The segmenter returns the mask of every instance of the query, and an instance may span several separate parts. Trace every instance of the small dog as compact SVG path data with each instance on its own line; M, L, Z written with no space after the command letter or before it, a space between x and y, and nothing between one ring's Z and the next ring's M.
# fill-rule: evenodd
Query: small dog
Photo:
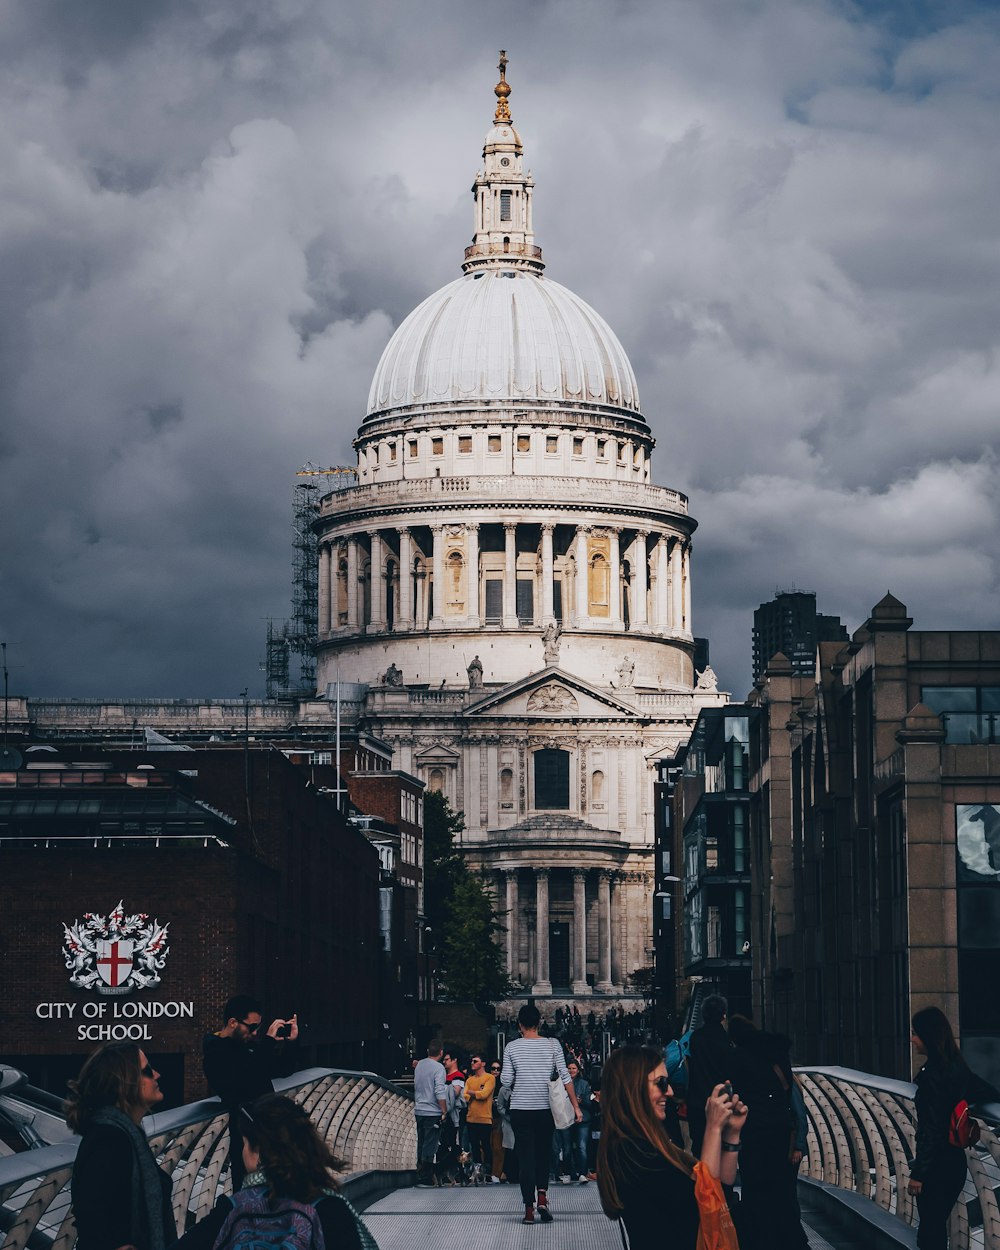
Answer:
M483 1183L482 1169L480 1165L475 1165L469 1152L461 1152L458 1157L456 1172L452 1184L458 1184L464 1186L477 1186Z

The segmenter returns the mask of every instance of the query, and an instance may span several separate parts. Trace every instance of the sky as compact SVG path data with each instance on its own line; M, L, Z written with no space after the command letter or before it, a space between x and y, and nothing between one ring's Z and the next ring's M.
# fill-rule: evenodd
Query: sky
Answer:
M393 329L421 299L456 276L473 225L470 188L493 111L498 49L507 49L512 113L535 178L535 229L551 277L584 297L611 325L629 353L654 437L653 480L688 494L694 517L694 632L709 637L720 685L742 699L749 689L752 609L780 589L816 590L820 609L856 629L888 590L906 603L918 629L997 628L1000 396L1000 4L953 0L511 0L503 6L436 0L349 5L294 0L0 0L0 272L0 638L8 643L11 692L41 697L219 697L262 692L265 619L289 614L294 473L304 463L349 464L375 366Z

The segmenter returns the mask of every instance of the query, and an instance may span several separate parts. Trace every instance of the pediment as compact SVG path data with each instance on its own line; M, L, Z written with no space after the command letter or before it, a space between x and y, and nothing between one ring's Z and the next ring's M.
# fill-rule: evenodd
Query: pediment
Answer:
M457 765L461 758L460 753L449 747L442 744L436 744L414 753L414 759L418 765L424 766L441 765Z
M464 716L470 718L493 717L536 719L568 718L573 719L638 719L634 707L613 693L601 690L553 665L487 695L465 709Z

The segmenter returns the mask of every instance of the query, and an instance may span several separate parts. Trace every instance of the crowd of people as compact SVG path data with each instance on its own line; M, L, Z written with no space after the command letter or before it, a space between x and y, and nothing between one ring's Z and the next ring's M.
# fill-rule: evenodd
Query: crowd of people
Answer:
M703 1002L703 1024L691 1034L686 1061L648 1038L644 1020L618 1027L635 1029L602 1060L590 1021L571 1011L547 1029L533 1003L520 1008L517 1037L504 1044L501 1060L479 1051L466 1057L434 1040L414 1070L418 1186L516 1183L526 1225L554 1221L551 1185L596 1181L604 1214L621 1222L632 1250L663 1246L667 1228L671 1250L758 1250L807 1246L798 1208L796 1178L808 1142L805 1104L791 1065L787 1039L758 1029L715 994ZM71 1187L79 1250L236 1250L266 1244L308 1250L330 1246L378 1250L369 1230L338 1189L336 1174L343 1166L328 1150L302 1106L273 1092L272 1080L294 1056L297 1021L277 1019L264 1031L260 1004L241 995L227 1003L221 1028L203 1039L205 1072L230 1116L232 1191L177 1241L169 1175L157 1165L141 1123L163 1100L158 1073L139 1045L107 1042L87 1059L67 1101L67 1124L81 1136ZM1000 1100L997 1091L967 1068L943 1012L930 1006L914 1015L912 1042L925 1061L916 1081L916 1151L908 1183L920 1216L917 1240L920 1250L945 1250L948 1218L966 1179L969 1103ZM686 1137L678 1107L686 1108Z

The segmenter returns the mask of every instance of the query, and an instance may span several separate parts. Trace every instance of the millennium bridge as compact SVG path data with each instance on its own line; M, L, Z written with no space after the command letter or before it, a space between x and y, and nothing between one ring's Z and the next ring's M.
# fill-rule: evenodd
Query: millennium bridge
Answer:
M382 1250L409 1250L424 1246L438 1250L516 1250L538 1239L538 1230L521 1226L519 1190L507 1185L421 1190L414 1189L416 1137L411 1092L371 1073L312 1068L275 1084L278 1089L304 1106L336 1156L348 1162L341 1189L362 1215ZM916 1206L905 1190L914 1145L913 1085L846 1069L798 1067L809 1117L808 1156L799 1178L800 1199L812 1249L916 1246ZM77 1237L69 1202L69 1186L76 1150L76 1141L0 1157L0 1250L72 1250ZM206 1214L229 1185L227 1117L214 1098L150 1117L144 1124L157 1159L173 1177L173 1209L179 1233ZM969 1152L969 1179L952 1216L952 1250L1000 1250L1000 1213L996 1196L1000 1181L1000 1106L988 1108L979 1147ZM595 1184L552 1189L555 1223L542 1234L550 1250L620 1250L618 1227L602 1215Z

